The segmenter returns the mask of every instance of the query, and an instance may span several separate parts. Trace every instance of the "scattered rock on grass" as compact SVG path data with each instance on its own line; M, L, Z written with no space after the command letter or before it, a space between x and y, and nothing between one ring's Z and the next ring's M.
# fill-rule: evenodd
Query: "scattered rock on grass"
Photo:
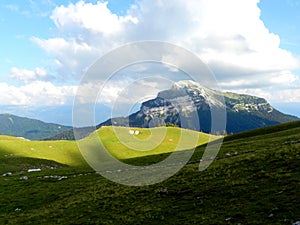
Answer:
M168 188L166 187L164 188L163 188L158 191L160 195L161 194L168 194Z
M20 177L20 180L28 180L28 177L27 176L24 176Z
M35 168L31 169L28 169L27 172L40 172L42 170L39 168Z
M58 181L69 178L66 176L52 175L49 176L45 176L42 178L47 179L57 179Z
M8 172L2 175L3 177L7 176L11 176L12 174L12 172Z

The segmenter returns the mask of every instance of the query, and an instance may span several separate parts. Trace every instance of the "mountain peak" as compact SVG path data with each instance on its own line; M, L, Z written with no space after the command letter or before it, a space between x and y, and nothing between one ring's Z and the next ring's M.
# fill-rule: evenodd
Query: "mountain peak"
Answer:
M265 99L254 96L219 91L211 89L191 80L183 80L175 83L173 85L170 89L159 92L157 98L144 102L141 107L140 111L130 117L130 122L135 126L140 126L145 127L149 126L149 121L154 118L160 121L160 123L167 122L174 123L181 127L181 121L180 116L186 117L186 121L196 112L201 122L201 130L205 132L210 132L211 126L211 109L217 110L226 108L227 116L227 133L234 132L234 133L280 123L288 122L297 120L299 118L283 114L272 107ZM183 128L193 129L193 123Z
M191 80L181 80L183 81L179 81L173 84L172 88L176 89L181 88L203 88L203 86L201 84Z
M152 127L170 123L175 124L183 128L200 130L207 133L212 132L224 132L218 128L212 127L212 118L211 109L218 111L223 111L225 106L227 120L226 129L227 133L235 133L252 129L288 122L299 120L299 118L281 113L272 107L265 99L249 95L244 95L228 92L224 92L213 90L191 80L185 80L174 83L170 89L159 92L156 98L147 101L142 103L140 110L126 117L122 117L112 118L98 125L97 128L104 126L111 126ZM80 130L82 137L89 134L90 128ZM63 135L63 137L72 137L72 131ZM195 124L195 118L201 122Z
M172 99L180 97L196 95L200 95L204 96L208 94L205 94L211 90L194 81L190 80L182 80L182 81L175 82L170 89L162 91L158 93L158 97L166 99Z

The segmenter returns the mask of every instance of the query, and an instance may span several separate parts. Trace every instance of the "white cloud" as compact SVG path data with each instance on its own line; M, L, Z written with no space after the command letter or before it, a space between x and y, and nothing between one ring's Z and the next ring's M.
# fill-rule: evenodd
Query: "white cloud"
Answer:
M289 85L296 82L297 81L299 81L299 78L296 76L290 71L281 71L277 73L272 77L270 78L270 82L274 84L287 85Z
M114 117L123 115L129 115L137 110L141 103L157 97L157 93L168 88L172 85L171 81L161 77L153 77L151 78L145 78L137 80L133 82L116 81L108 82L103 89L101 93L98 97L97 101L103 103L111 108L112 108L112 116Z
M58 37L44 39L37 37L32 37L31 40L45 50L49 54L55 57L55 63L58 68L58 72L63 76L72 76L77 79L81 77L87 69L94 61L105 53L125 42L122 38L126 32L126 24L138 24L138 19L130 15L124 16L118 16L110 11L107 7L107 2L102 3L100 1L95 4L80 1L75 4L70 3L68 6L61 6L57 7L53 10L51 18L56 26L59 34Z
M107 7L107 2L102 3L100 2L94 5L91 3L85 3L84 1L80 1L75 4L70 4L66 7L62 6L55 8L52 14L51 18L54 22L58 29L63 30L67 30L80 29L85 29L90 30L96 33L101 33L107 35L117 32L121 29L121 25L119 17L115 14L111 13L111 12Z
M108 9L107 4L99 1L95 4L85 2L81 0L75 4L71 3L67 6L59 6L53 10L51 18L56 26L58 36L44 40L34 36L32 40L54 57L60 75L64 77L74 77L78 79L96 59L112 49L128 42L146 40L157 40L175 43L196 53L205 62L209 65L223 88L234 91L238 91L245 88L253 94L261 92L266 96L272 96L275 90L267 87L273 87L277 90L289 90L290 86L295 86L299 78L292 72L299 67L299 60L288 51L280 48L280 37L270 32L264 24L260 17L259 0L228 0L224 1L216 0L174 0L171 5L167 0L154 1L150 0L136 1L123 17L113 13ZM107 96L112 96L111 93L116 93L119 87L115 87L107 91ZM282 93L286 95L288 91Z
M234 90L238 93L243 94L248 94L253 95L267 99L269 102L276 103L299 103L300 101L300 94L299 96L300 90L300 86L293 88L289 88L287 87L283 89L279 89L272 87L264 89L259 88L255 88L247 89L249 88L238 89Z
M79 103L83 104L87 104L95 102L104 104L108 106L112 107L116 104L138 104L150 99L155 98L158 92L170 87L172 82L163 78L156 77L156 80L153 80L153 76L152 78L145 78L134 81L115 80L111 80L104 82L101 81L84 83L80 87L79 92L77 92Z
M84 73L88 66L92 65L91 64L99 54L97 50L92 46L83 41L81 42L77 41L73 38L70 38L67 40L63 38L53 38L44 40L34 37L33 36L32 40L41 47L46 50L47 53L51 55L55 55L54 63L60 76L69 79L76 78L80 78Z
M21 69L14 67L11 69L10 76L11 78L27 83L36 80L45 80L52 79L52 76L48 75L46 70L38 67L33 70L23 69Z
M237 87L239 88L237 89L246 88L264 88L271 87L280 89L280 87L283 88L288 88L293 85L296 84L300 85L299 80L300 82L300 79L290 71L286 71L282 70L284 71L275 71L277 72L250 74L245 77L241 76L241 77L229 80L227 80L223 82L219 82L220 87L226 89L233 89Z
M56 86L49 82L37 81L18 87L4 83L0 83L0 105L18 105L39 106L43 105L45 106L56 105L60 105L68 103L71 103L76 90L76 86Z
M296 103L300 103L300 87L299 87L295 89L292 89L278 90L275 96L274 94L271 98L274 102L283 102Z
M89 104L99 102L103 103L107 105L110 105L115 98L117 98L118 95L121 89L120 85L112 84L105 84L104 82L98 81L92 81L94 82L89 82L82 84L81 85L78 89L77 93L76 94L78 99L78 103L83 104Z

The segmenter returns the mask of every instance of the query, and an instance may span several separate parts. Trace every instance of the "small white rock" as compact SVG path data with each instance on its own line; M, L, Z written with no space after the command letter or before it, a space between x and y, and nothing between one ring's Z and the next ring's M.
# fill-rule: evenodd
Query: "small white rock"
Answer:
M12 172L8 172L4 174L1 176L5 176L3 177L8 176L12 175Z
M27 173L28 172L40 172L42 170L39 168L35 168L33 169L28 169Z
M28 177L27 176L23 176L19 178L22 180L28 180Z

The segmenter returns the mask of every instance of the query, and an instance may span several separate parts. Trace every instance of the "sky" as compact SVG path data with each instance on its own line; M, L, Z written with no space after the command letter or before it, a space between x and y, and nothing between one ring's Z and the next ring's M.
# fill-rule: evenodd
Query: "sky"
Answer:
M150 40L165 41L182 47L196 54L202 61L206 63L214 74L221 90L254 95L265 98L274 106L286 113L300 116L299 104L300 96L300 0L174 0L171 5L168 0L111 0L107 1L61 0L0 0L0 27L1 31L0 54L0 113L6 112L38 118L51 122L56 122L71 125L71 109L76 91L81 79L95 61L112 50L129 43ZM124 86L129 87L135 91L129 96L118 100L120 104L130 105L134 108L137 102L146 98L134 98L134 95L153 97L159 91L167 87L170 83L155 79L141 80L130 86L132 78L121 76L124 80L116 79L109 83L98 102L105 112L100 119L109 118L108 109L113 107L117 96L124 93ZM164 76L165 68L155 65L153 76ZM139 65L143 68L150 69L149 65ZM57 115L60 113L66 116Z

